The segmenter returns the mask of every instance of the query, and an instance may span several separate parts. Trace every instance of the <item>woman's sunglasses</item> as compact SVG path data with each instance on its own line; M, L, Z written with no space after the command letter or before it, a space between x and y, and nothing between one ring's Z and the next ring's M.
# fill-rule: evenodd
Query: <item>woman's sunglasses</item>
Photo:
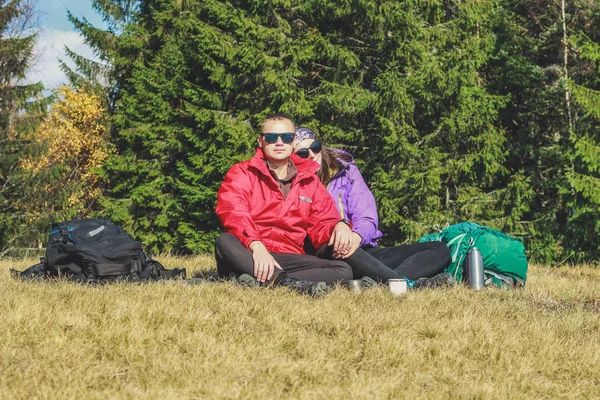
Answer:
M261 135L264 139L267 144L273 144L277 143L278 138L281 137L282 143L286 144L290 144L293 142L295 135L294 133L261 133Z
M309 156L309 150L313 152L314 154L318 154L321 150L322 146L320 141L315 141L307 148L303 148L299 149L294 153L298 156L302 158L308 158Z

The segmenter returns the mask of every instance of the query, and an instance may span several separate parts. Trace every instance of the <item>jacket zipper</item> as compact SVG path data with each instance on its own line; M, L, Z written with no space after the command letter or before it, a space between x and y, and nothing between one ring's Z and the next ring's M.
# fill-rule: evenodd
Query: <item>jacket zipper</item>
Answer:
M338 202L341 218L342 220L346 220L344 213L344 209L343 208L341 192L338 192Z

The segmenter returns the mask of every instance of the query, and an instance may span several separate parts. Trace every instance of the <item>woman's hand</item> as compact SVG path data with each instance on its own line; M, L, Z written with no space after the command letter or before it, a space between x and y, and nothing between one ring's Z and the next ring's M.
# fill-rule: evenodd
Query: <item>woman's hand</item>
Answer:
M355 252L360 246L362 242L362 238L358 233L354 232L352 232L352 241L351 246L346 253L340 256L340 257L344 259L349 257L353 255Z
M333 231L331 238L329 242L329 246L333 246L333 256L337 258L341 257L349 251L352 246L352 237L353 233L348 225L345 222L341 221L336 224Z

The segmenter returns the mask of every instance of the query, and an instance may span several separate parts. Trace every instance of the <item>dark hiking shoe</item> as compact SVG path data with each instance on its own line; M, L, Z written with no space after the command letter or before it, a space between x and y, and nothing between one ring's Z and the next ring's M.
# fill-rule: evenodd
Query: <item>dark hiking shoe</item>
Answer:
M259 282L252 276L248 274L243 274L238 277L237 276L237 281L240 285L248 287L256 287L260 286Z
M234 272L230 272L228 276L225 278L223 279L226 281L233 282L237 282L240 275Z
M429 278L420 278L415 281L414 288L415 290L424 289L444 287L448 287L455 286L456 282L452 275L448 272L444 272Z
M371 278L367 276L365 276L361 278L362 286L364 288L372 288L377 286L378 284L376 281Z
M269 284L274 287L284 286L289 288L301 294L309 295L318 298L322 298L327 292L327 285L323 282L316 282L300 280L289 277L286 273L282 272L275 277Z

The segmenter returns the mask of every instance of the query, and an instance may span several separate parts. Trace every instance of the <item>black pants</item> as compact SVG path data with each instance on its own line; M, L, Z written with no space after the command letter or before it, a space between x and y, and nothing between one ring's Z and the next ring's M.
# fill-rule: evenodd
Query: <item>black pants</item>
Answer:
M283 270L287 272L290 277L297 279L311 281L322 281L329 285L339 281L352 279L352 271L349 265L342 260L326 259L319 258L315 256L302 254L286 254L270 253L279 264ZM246 248L235 236L229 233L223 233L217 239L215 243L215 252L219 276L226 277L232 272L239 274L245 273L254 276L254 265L251 251Z
M350 257L344 260L351 266L355 280L356 279L366 276L378 281L386 282L390 279L401 278L406 278L413 280L423 277L431 277L441 272L450 264L450 254L446 245L440 242L424 242L384 248L360 248ZM317 251L316 256L328 259L332 258L332 248L322 248Z

